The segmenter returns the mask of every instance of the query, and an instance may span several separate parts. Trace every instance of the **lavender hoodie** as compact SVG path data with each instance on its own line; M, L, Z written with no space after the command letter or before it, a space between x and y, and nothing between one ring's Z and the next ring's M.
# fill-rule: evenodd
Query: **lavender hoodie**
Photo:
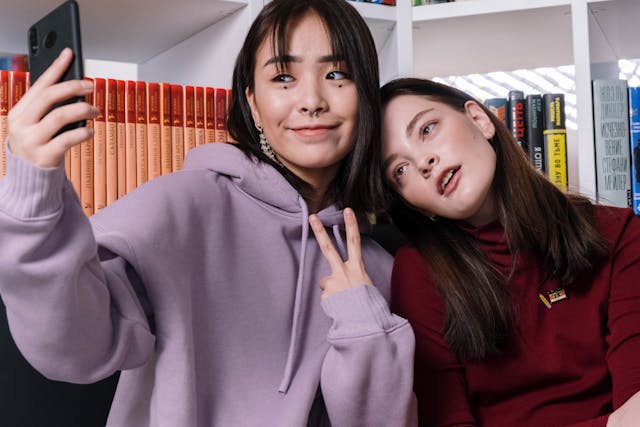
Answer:
M373 240L362 239L365 266L376 287L364 285L335 294L320 303L319 279L331 273L309 228L306 203L273 167L251 161L233 145L209 144L188 152L183 171L157 178L87 220L62 167L41 169L8 153L8 176L0 182L0 293L5 303L11 331L20 350L34 367L51 379L81 383L94 382L122 370L108 422L112 427L284 426L329 425L336 427L416 425L412 383L414 336L407 321L390 313L387 303L392 259ZM331 206L318 214L345 255L342 212ZM320 387L324 403L316 399Z

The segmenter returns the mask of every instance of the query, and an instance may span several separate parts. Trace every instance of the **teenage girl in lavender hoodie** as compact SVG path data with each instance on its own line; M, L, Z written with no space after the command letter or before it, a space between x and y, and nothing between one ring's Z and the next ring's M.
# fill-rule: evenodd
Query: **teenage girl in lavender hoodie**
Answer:
M82 102L48 111L55 102L93 90L80 80L56 84L72 57L65 51L12 110L9 118L8 175L0 184L0 290L14 339L27 360L48 378L79 383L94 382L122 370L108 422L109 426L390 426L403 426L416 424L412 382L414 338L407 321L390 313L388 304L391 258L376 243L360 235L353 209L360 214L373 205L381 187L377 169L354 170L350 166L379 136L379 105L377 60L371 36L359 15L344 0L274 0L263 9L250 30L235 66L229 128L238 145L208 144L189 151L182 171L155 179L87 219L61 165L66 150L92 136L86 127L53 136L63 124L95 117L97 110Z

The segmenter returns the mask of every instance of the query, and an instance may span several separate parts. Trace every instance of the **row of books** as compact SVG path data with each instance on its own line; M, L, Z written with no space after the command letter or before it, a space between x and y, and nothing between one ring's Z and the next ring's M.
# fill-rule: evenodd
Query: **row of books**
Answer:
M596 185L596 198L599 203L622 207L633 207L635 214L640 216L640 87L628 87L627 80L615 79L598 79L592 81L594 130Z
M65 156L65 171L79 196L84 212L91 215L149 180L181 169L185 155L192 148L207 143L229 141L226 126L230 89L139 81L98 78L86 78L94 82L94 92L86 96L86 101L99 109L100 113L95 119L87 121L86 125L94 128L93 138L70 149ZM28 88L28 72L3 72L0 76L0 86L9 88L0 92L0 137L3 141L6 137L6 114ZM6 157L3 150L0 166L0 177L6 173Z
M412 5L415 6L431 4L437 4L442 3L453 2L456 0L412 0Z
M362 2L378 4L393 5L397 4L396 3L396 0L354 0L357 2Z
M27 55L21 54L8 54L4 55L0 55L0 70L15 71L28 71L28 62Z
M557 186L565 192L568 187L567 149L565 105L564 93L529 94L525 96L523 92L518 90L513 90L508 93L508 98L493 98L485 100L484 104L500 119L505 123L535 168L545 175Z

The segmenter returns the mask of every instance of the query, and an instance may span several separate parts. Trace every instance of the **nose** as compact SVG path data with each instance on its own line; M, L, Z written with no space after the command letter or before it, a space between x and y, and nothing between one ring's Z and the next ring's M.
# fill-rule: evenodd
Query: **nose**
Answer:
M322 89L321 84L311 81L307 81L299 86L300 91L299 106L299 111L301 114L318 117L320 113L324 112L328 110L328 103Z
M418 165L417 165L421 175L425 177L429 176L432 170L437 164L439 162L439 158L436 154L432 153L425 153L421 158Z

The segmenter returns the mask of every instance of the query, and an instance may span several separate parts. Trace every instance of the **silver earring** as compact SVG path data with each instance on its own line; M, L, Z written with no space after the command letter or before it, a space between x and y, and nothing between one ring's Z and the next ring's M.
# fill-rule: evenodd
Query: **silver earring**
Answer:
M436 222L438 220L438 216L436 215L431 215L427 217L433 222Z
M261 151L269 158L280 166L283 166L281 162L276 158L275 154L272 149L264 134L261 124L256 123L256 128L259 133L259 140Z

